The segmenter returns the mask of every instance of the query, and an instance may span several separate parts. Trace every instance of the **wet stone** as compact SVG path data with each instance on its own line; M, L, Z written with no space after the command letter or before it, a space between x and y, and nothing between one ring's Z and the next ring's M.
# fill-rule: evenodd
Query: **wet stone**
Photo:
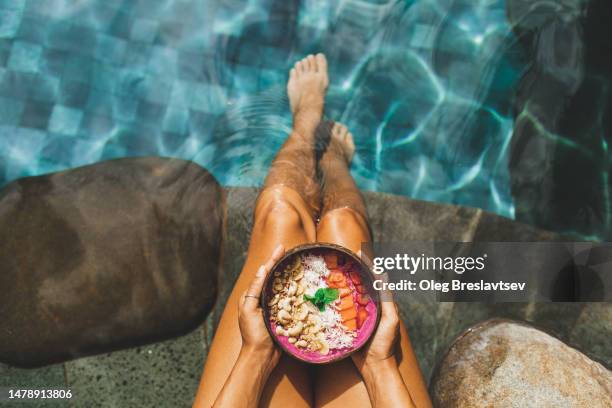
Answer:
M438 367L431 384L432 397L435 406L452 407L535 406L609 407L612 403L612 373L603 366L557 339L539 330L523 324L502 320L490 320L474 327L456 340Z
M0 302L0 361L17 367L35 367L89 355L146 344L185 334L201 324L216 298L216 286L223 208L222 191L212 176L201 167L187 161L156 158L137 158L109 161L64 172L18 180L0 190L0 287L4 288Z

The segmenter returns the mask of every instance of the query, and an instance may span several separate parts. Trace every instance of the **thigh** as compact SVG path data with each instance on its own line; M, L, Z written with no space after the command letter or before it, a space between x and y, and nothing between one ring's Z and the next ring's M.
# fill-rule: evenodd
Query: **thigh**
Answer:
M248 287L260 265L266 262L272 252L279 244L288 249L301 244L315 241L315 226L307 206L295 191L282 186L274 186L262 191L256 206L252 233L246 262L227 302L210 348L195 406L210 407L219 393L237 358L241 345L241 338L238 325L238 302L242 294ZM312 401L312 391L309 372L304 365L284 355L267 382L262 398L261 406L310 406Z
M318 367L316 373L313 377L315 382L315 397L316 405L329 407L342 406L358 407L363 406L370 406L367 391L359 373L352 362L347 359L335 364ZM355 252L359 251L363 243L372 242L367 221L361 214L348 208L338 208L325 214L317 227L317 241L333 243L346 247ZM400 346L397 352L397 357L401 375L417 407L427 407L431 406L426 386L404 324L400 321Z

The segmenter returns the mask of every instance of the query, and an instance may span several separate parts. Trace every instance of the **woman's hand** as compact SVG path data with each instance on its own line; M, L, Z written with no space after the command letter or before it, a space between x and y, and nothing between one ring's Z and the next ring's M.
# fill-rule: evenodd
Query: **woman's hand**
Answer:
M353 362L361 374L367 389L372 407L414 407L414 403L400 373L397 360L395 356L396 348L400 339L400 320L397 307L389 291L381 291L381 319L377 329L369 343L363 348L352 355ZM382 276L384 281L386 276Z
M284 254L284 249L281 245L274 250L270 259L260 267L248 290L243 294L242 299L239 305L239 326L242 339L242 345L243 351L250 352L254 352L269 359L275 366L280 356L280 352L274 343L268 332L264 322L262 309L260 307L260 299L265 279L273 266Z
M360 350L352 355L353 362L361 373L368 369L376 369L390 362L395 362L395 351L397 343L399 340L399 315L395 304L390 296L383 294L383 300L380 305L381 309L381 319L378 328L370 342Z
M263 265L259 269L249 288L242 296L239 303L239 327L242 339L242 346L238 357L231 372L213 406L217 408L234 407L257 407L264 388L270 374L278 362L281 353L275 346L266 328L263 318L263 312L259 305L263 286L265 278L275 263L284 253L283 247L279 246L274 250L270 259Z

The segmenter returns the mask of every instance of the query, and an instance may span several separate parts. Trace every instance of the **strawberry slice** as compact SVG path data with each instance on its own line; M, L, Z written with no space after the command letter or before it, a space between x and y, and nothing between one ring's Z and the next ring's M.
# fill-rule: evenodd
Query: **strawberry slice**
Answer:
M348 296L340 299L339 308L341 310L345 310L350 308L354 308L354 302L352 296Z
M343 325L349 330L353 331L357 329L357 323L355 318L353 318L343 322Z
M362 294L360 293L357 297L357 303L358 303L363 306L365 306L369 303L370 299L370 298L368 294Z
M337 268L338 264L338 260L337 255L333 254L327 254L323 256L324 258L324 260L328 268L331 269Z
M357 320L357 325L360 329L368 318L368 313L365 307L359 307L359 311L358 309L356 320Z
M353 271L349 273L349 275L353 283L357 286L362 284L361 278L358 272L355 272Z
M367 294L367 289L362 285L356 285L357 292L361 294Z

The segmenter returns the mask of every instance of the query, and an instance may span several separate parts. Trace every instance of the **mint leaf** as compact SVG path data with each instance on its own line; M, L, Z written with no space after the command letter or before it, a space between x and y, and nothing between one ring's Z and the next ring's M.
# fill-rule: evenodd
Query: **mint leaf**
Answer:
M316 291L314 296L310 296L305 294L303 295L304 300L309 301L315 305L322 313L325 309L325 305L333 302L338 298L339 292L337 289L329 288L320 288Z

